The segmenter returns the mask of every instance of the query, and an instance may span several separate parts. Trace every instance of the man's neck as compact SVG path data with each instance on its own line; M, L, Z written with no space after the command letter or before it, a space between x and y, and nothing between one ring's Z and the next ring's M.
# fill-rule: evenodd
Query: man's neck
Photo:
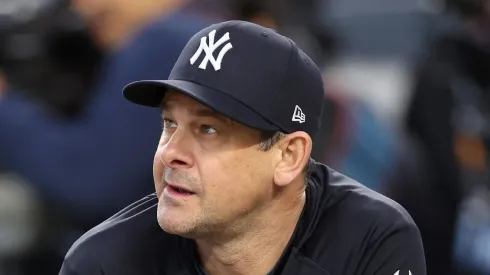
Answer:
M248 224L246 233L240 234L239 237L223 242L212 240L196 240L199 252L203 266L210 275L241 274L266 274L273 269L284 252L293 234L305 204L305 194L303 192L293 205L286 208L279 201L266 210L261 217Z

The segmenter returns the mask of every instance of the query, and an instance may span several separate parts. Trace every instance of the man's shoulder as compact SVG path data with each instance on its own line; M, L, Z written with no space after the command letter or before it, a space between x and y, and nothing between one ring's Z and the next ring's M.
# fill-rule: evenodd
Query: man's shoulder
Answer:
M369 188L350 178L327 167L323 179L323 189L313 190L317 191L321 190L321 198L317 204L316 226L311 229L311 235L305 245L306 257L311 256L312 260L333 273L351 273L351 268L360 266L369 261L369 258L376 254L377 249L392 237L409 239L416 243L420 240L420 233L412 218L406 210L395 201ZM334 266L339 262L347 264L342 266Z
M116 270L123 267L129 270L133 268L139 268L148 264L146 261L151 254L155 254L162 242L170 236L161 230L158 224L156 216L156 209L158 201L155 195L149 195L127 207L108 219L87 232L74 243L66 255L62 270L74 270L78 272L87 270L100 272L100 270Z
M414 225L414 221L407 211L398 203L384 195L365 186L357 181L322 164L318 163L313 174L313 181L318 183L312 185L314 192L320 193L318 206L325 217L331 217L330 213L334 212L341 216L348 217L345 221L351 221L355 217L360 219L355 222L358 224L363 221L367 223L376 222L381 224L389 224L398 223L408 225Z
M317 225L313 231L313 240L326 239L328 244L350 245L355 246L365 241L368 235L370 239L377 238L382 238L384 234L388 234L398 230L413 230L418 232L418 229L411 216L400 204L384 195L365 186L355 180L324 165L318 164L314 171L313 178L312 190L310 190L311 197L316 197L315 215L311 218L317 221Z
M375 224L377 228L398 227L416 227L415 223L410 215L400 204L384 195L365 186L353 179L332 170L332 180L329 184L331 192L334 193L334 201L336 201L332 208L349 218L344 221L348 224L371 226Z

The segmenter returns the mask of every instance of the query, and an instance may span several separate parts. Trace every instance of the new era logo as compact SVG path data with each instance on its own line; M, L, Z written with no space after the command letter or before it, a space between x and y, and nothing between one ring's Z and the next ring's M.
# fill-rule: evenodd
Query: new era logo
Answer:
M400 270L399 270L393 275L400 275ZM411 271L409 269L408 274L408 275L412 275Z
M221 64L224 57L227 52L233 48L232 43L227 43L220 51L217 58L214 57L214 51L218 48L223 44L230 40L230 36L228 32L225 34L215 43L216 30L214 30L209 33L209 45L207 42L207 37L202 37L200 41L200 45L198 49L195 53L190 60L190 64L193 65L201 55L204 51L205 55L202 61L199 66L199 68L205 70L207 67L209 61L212 65L215 71L221 70Z
M305 115L301 109L297 104L295 107L295 109L293 114L292 121L295 122L304 123L306 118L305 119Z

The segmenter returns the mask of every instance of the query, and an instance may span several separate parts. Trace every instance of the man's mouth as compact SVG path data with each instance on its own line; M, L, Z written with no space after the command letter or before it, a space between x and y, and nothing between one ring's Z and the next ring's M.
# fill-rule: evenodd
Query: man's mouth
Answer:
M194 195L195 193L191 191L184 188L175 186L171 184L167 184L166 188L168 193L171 195L180 196L187 196Z

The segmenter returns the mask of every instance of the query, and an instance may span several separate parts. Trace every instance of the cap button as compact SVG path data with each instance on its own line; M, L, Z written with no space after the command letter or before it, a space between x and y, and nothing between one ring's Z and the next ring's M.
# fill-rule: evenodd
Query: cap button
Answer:
M265 31L261 33L262 36L267 37L269 36Z

